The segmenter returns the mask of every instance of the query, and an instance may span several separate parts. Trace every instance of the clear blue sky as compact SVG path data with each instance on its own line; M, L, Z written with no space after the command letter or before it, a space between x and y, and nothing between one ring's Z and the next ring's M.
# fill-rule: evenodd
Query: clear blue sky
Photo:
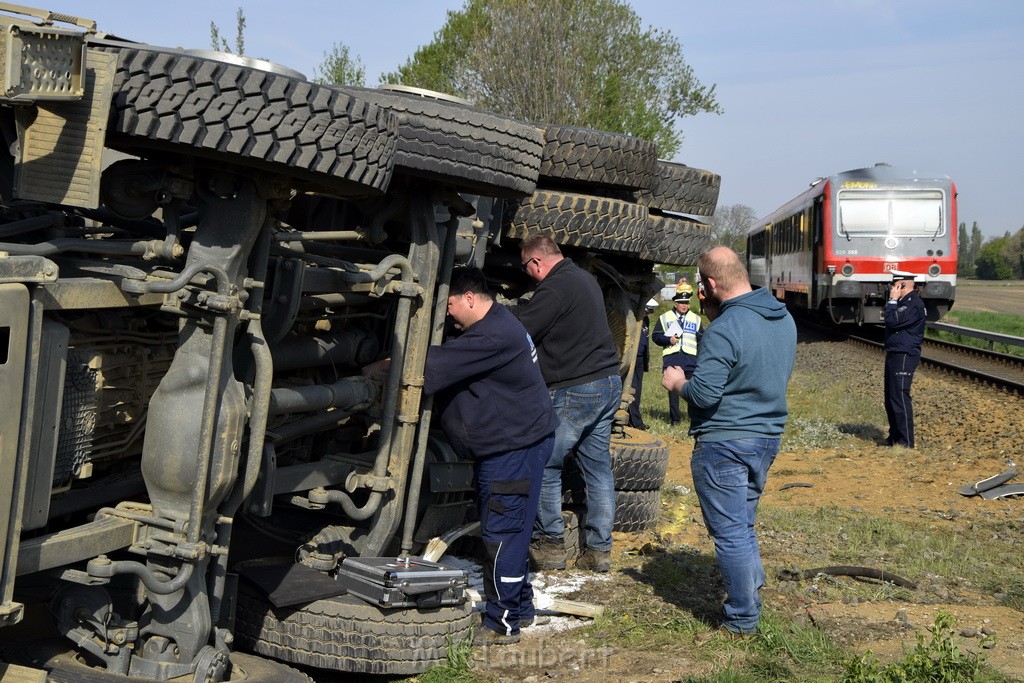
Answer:
M717 96L726 113L685 119L679 124L686 140L676 161L711 170L723 176L720 204L747 204L762 216L801 191L816 177L880 162L951 176L960 192L960 221L977 222L987 237L1024 227L1024 1L1004 0L630 0L643 22L672 32L681 41L685 55L701 82L717 84ZM311 75L333 42L345 43L366 64L368 85L375 85L380 74L394 69L444 24L446 11L463 6L457 0L333 0L291 0L129 2L122 0L48 0L47 8L96 19L101 30L152 44L209 49L209 23L214 20L228 40L234 39L236 7L243 5L247 21L245 51Z

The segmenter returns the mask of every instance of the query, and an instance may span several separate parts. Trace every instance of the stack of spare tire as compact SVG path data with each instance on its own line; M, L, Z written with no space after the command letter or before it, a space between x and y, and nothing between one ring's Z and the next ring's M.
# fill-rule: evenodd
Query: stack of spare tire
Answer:
M652 142L627 135L576 127L541 124L545 140L536 192L530 196L509 204L504 215L504 232L515 239L537 231L549 234L559 244L633 256L656 263L675 265L692 265L700 253L711 244L710 226L695 217L713 216L719 194L720 176L709 171L658 159L656 145Z
M613 531L636 532L655 528L660 514L660 491L666 475L669 453L667 446L654 436L644 431L626 430L625 436L612 436L610 451L612 470L615 483L615 501L616 507ZM563 473L563 506L565 510L566 526L565 536L567 555L571 559L579 550L578 527L584 524L586 512L586 494L583 478L573 458L568 458Z

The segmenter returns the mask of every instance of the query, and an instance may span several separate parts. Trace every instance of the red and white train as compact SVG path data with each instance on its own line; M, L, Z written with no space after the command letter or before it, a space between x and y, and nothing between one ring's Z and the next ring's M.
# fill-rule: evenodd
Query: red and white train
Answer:
M769 288L778 299L785 301L790 310L818 312L836 324L880 324L894 269L918 274L919 289L931 320L936 320L949 311L955 298L957 257L957 210L955 185L949 177L923 174L879 164L814 180L810 188L752 226L747 235L747 263L753 285Z

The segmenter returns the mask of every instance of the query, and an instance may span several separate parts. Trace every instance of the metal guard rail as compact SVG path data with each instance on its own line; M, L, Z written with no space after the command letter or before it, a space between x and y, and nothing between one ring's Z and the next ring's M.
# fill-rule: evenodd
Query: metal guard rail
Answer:
M938 322L929 322L926 326L930 329L980 339L988 342L988 350L992 352L994 343L1000 343L1012 346L1024 347L1024 338L1015 336L997 333Z

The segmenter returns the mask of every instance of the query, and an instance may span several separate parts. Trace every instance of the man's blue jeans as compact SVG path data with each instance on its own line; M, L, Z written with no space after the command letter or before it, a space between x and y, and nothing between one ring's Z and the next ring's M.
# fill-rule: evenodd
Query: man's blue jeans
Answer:
M757 506L765 485L767 473L779 449L780 438L751 438L719 442L708 442L699 440L695 444L691 461L691 471L705 525L714 543L716 556L727 594L723 609L724 625L730 631L744 633L757 631L761 602L758 591L764 585L765 577L754 527Z
M553 406L560 420L555 436L555 442L552 454L545 469L535 530L544 535L561 537L564 531L564 523L561 514L562 490L562 470L565 457L572 449L576 450L576 461L583 475L586 487L587 514L583 539L586 547L599 551L610 551L612 546L612 527L614 519L615 495L609 448L613 419L621 401L622 390L620 376L614 375L587 383L550 390Z

